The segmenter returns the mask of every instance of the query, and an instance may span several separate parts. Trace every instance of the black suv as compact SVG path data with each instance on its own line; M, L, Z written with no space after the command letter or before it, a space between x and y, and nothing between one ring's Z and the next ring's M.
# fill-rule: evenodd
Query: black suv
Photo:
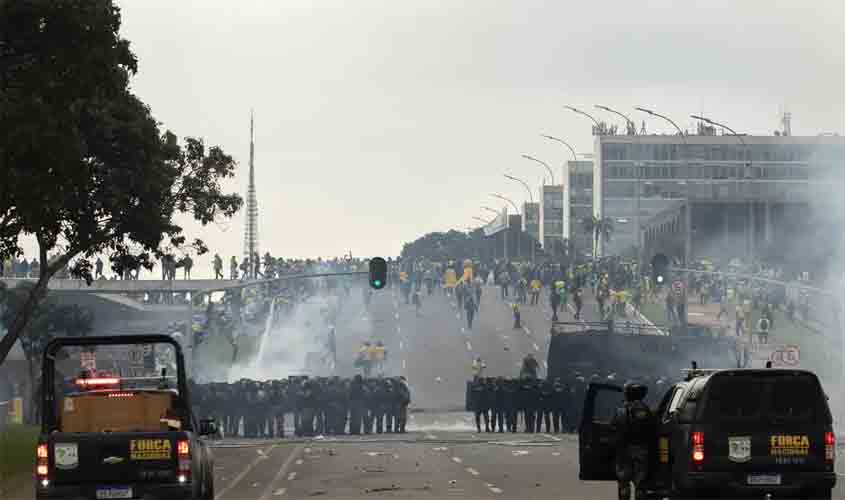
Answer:
M834 463L836 452L831 415L826 396L816 375L808 371L784 369L690 370L685 380L674 385L666 392L655 412L657 430L651 455L651 465L647 488L649 498L708 498L772 498L791 497L829 499L836 482ZM614 481L615 431L610 424L614 408L622 404L622 387L608 384L590 384L585 398L583 415L579 430L580 480Z

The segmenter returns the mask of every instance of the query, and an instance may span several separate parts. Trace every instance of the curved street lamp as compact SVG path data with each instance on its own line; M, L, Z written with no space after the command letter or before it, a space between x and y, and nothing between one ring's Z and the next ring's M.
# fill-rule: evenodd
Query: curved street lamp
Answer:
M538 159L532 156L526 154L522 154L521 157L538 163L544 166L548 171L550 175L551 179L551 185L554 185L554 176L553 171L549 165L541 160Z
M567 142L560 138L545 134L541 134L542 137L551 140L561 143L569 149L573 157L573 161L578 161L577 154L572 146L570 146Z
M526 189L529 195L529 199L532 204L533 204L533 196L530 188L527 183L520 179L516 177L512 176L508 174L504 174L504 177L511 180L521 183Z
M741 135L737 133L732 129L726 125L701 116L694 115L690 115L691 118L716 126L729 131L733 135L742 143L742 145L748 147Z
M485 224L485 225L490 223L492 222L491 220L487 220L481 217L477 216L473 216L473 219L481 222Z
M492 208L485 206L481 206L481 208L490 212L496 215L496 216L500 215L500 211L498 211Z
M600 128L601 126L598 120L597 120L592 116L581 110L573 107L571 106L565 105L564 108L585 116L589 118L594 122L596 126Z
M687 144L686 138L686 134L682 130L675 122L666 116L653 111L649 109L640 107L636 107L635 109L642 112L649 114L649 115L658 117L668 122L674 126L678 132L682 139L685 145Z
M510 199L496 193L491 193L491 196L495 197L501 200L508 202L513 207L516 212L517 215L521 214L520 213L518 206Z
M595 105L596 108L613 113L621 117L626 120L626 122L629 126L631 131L636 135L636 126L634 122L629 117L622 113L606 106L600 105Z

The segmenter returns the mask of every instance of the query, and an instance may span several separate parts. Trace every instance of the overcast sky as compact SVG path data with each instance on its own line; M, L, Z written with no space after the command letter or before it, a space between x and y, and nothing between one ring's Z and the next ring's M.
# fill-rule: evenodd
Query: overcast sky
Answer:
M522 202L527 195L523 187L502 177L506 171L538 187L545 171L519 156L527 152L555 165L557 180L568 151L539 137L540 132L563 137L580 152L593 152L589 120L561 108L568 103L622 126L621 121L592 108L601 103L643 119L632 107L651 107L692 128L688 114L700 112L746 133L771 134L785 106L793 114L793 135L845 132L845 63L842 56L845 1L830 1L582 2L510 0L449 1L123 0L123 32L140 60L133 87L167 129L221 146L239 161L238 179L231 187L245 193L249 158L249 110L254 107L261 250L284 256L395 255L404 243L430 231L471 226L482 205L501 206L487 194L496 191ZM243 214L233 220L200 232L223 257L243 254ZM669 131L663 122L648 120L648 131ZM208 259L202 258L197 267L208 268Z

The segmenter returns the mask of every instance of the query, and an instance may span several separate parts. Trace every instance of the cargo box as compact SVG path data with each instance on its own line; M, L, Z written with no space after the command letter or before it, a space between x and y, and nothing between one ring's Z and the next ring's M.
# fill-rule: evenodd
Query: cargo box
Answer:
M172 394L165 392L109 392L105 393L66 396L62 402L61 423L62 432L78 433L93 432L147 432L168 431L168 424L161 420L167 416L171 408Z

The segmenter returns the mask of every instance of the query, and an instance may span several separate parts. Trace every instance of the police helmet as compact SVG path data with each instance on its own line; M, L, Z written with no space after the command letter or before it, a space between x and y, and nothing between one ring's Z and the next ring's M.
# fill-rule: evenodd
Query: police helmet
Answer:
M625 383L624 390L625 401L635 401L644 399L648 391L648 387L642 384L637 383L633 382Z

